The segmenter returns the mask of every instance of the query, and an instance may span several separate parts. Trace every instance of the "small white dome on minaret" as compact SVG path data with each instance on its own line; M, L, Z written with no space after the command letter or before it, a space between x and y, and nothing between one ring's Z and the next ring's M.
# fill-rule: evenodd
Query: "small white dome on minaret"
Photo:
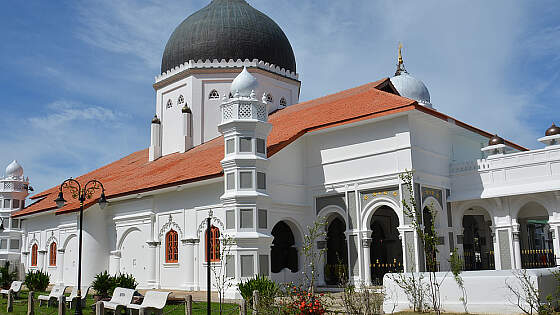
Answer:
M242 71L233 81L231 85L231 93L235 94L239 93L239 96L248 97L250 96L252 92L256 91L259 84L256 78L252 74L248 72L245 66Z
M6 167L5 171L6 177L19 177L23 176L23 167L15 160L14 160Z

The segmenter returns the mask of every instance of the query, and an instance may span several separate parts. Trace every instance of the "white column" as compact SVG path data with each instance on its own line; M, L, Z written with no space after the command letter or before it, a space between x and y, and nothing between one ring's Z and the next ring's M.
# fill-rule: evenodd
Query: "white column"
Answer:
M110 251L109 270L109 274L114 275L116 275L120 273L120 266L121 252L120 250Z
M157 254L159 247L160 242L154 241L147 241L148 249L149 256L147 257L148 261L148 277L147 284L152 288L158 288L157 272Z
M57 249L57 270L58 284L64 284L64 278L63 280L64 274L64 257L65 249Z
M551 223L553 224L548 224L550 225L550 229L552 233L554 254L556 262L556 265L560 265L560 223Z
M199 239L195 239L194 248L194 259L193 263L194 273L194 289L192 290L196 291L200 290L200 282L199 273L200 267L202 263L202 259L200 259L200 241Z
M521 253L519 236L520 236L519 228L519 224L517 224L513 226L513 232L512 230L513 238L512 236L513 242L513 246L514 260L513 269L520 269L522 268L521 259Z
M364 284L368 286L371 285L371 258L370 254L371 252L371 248L370 250L372 239L370 238L364 238L362 241L363 254L364 258Z
M38 266L37 266L39 270L47 269L46 268L47 264L46 263L46 250L38 250Z
M195 290L194 273L195 268L193 268L191 264L195 265L194 262L194 250L195 244L194 239L184 239L183 243L185 247L185 261L187 262L186 266L185 279L185 284L186 290Z

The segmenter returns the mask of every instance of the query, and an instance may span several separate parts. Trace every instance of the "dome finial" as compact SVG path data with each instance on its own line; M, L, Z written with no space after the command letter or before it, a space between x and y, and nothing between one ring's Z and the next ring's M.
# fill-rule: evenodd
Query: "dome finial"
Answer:
M402 73L407 73L407 72L404 66L404 63L402 55L402 49L403 47L402 43L399 42L398 49L398 60L397 69L395 73L395 76L397 76L401 74Z

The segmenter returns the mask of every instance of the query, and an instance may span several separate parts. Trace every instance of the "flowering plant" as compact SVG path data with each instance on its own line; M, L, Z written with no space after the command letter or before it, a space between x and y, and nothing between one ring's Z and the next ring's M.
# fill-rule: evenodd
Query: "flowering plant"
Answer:
M291 291L293 298L290 308L297 314L302 315L321 315L327 313L323 302L321 299L324 295L322 293L318 295L312 293L300 288L293 286Z

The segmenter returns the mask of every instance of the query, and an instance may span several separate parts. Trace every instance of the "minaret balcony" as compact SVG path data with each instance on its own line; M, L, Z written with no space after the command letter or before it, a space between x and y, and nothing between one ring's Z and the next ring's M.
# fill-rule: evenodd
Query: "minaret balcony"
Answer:
M245 101L242 100L238 101L234 101L227 103L221 104L222 123L228 122L234 120L257 120L266 122L268 117L267 112L266 104L261 103L256 100L249 100Z
M27 192L28 190L28 184L23 182L17 181L1 181L0 184L0 192Z

